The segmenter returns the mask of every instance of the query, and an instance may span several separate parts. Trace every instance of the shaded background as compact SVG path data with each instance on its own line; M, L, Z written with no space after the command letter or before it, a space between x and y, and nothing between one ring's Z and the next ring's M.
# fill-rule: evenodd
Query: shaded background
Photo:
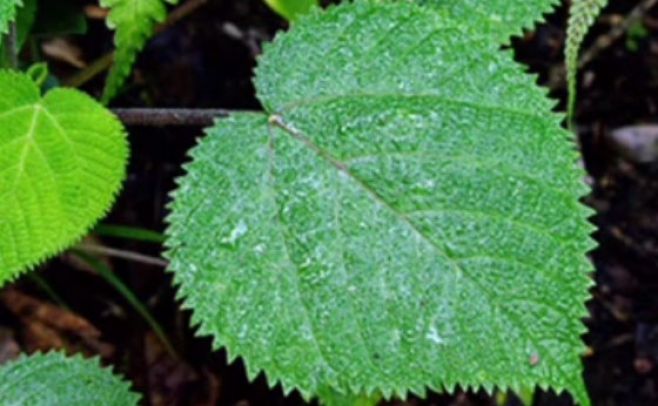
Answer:
M658 123L658 7L651 1L612 0L585 43L585 58L590 60L581 71L577 128L593 193L584 201L598 212L593 220L600 230L594 235L600 246L591 254L596 270L586 341L591 351L585 359L586 382L595 405L658 405L658 158L658 129L645 126L642 138L616 129ZM100 257L128 286L153 315L175 347L176 354L169 353L142 318L130 306L98 273L71 255L64 255L0 292L0 363L19 353L56 348L98 356L133 382L135 389L144 394L144 405L304 405L297 395L284 398L279 388L269 390L263 377L249 384L240 362L227 366L224 351L212 351L209 338L195 338L189 323L189 312L179 310L170 276L158 265L106 256ZM259 109L251 79L262 41L268 41L287 24L258 0L210 0L156 36L141 54L124 93L113 102L113 107L187 107L192 108ZM167 200L188 150L203 133L198 127L129 127L132 154L129 175L120 198L105 223L136 226L163 231ZM535 31L513 41L518 60L528 66L564 108L565 94L563 59L566 19L566 5L550 16ZM53 72L62 79L77 73L74 63L90 64L112 50L112 34L101 19L89 17L87 34L62 36L58 46L66 56L44 51ZM429 399L390 403L408 405L475 405L520 404L513 398L501 401L482 393L449 396L434 394ZM92 235L87 241L97 245L157 257L160 245ZM535 405L569 405L569 399L549 393L536 393ZM83 85L84 90L98 96L104 82L103 74ZM69 1L77 7L94 6L94 1ZM633 12L639 3L651 5L646 11ZM100 10L90 7L85 12L92 17ZM628 28L617 37L613 34L622 26Z

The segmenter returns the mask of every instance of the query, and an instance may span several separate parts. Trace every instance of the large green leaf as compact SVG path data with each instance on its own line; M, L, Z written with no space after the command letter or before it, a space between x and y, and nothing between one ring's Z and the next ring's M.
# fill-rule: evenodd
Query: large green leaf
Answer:
M124 178L128 149L123 127L113 115L88 96L78 91L67 89L54 89L41 98L39 87L25 74L0 70L0 207L0 285L62 250L82 237L89 228L107 212Z
M436 0L412 0L418 3L436 7L449 11L453 17L463 20L475 28L491 33L502 42L508 40L511 35L520 35L523 29L531 28L534 24L542 19L544 14L551 12L553 8L560 4L560 0Z
M179 0L100 0L101 5L110 9L110 13L107 19L107 25L116 31L114 40L116 48L113 65L107 78L103 94L103 100L106 104L117 95L131 71L137 55L152 35L157 24L163 22L167 15L166 3L176 4Z
M60 405L75 406L129 406L138 404L139 396L130 391L130 385L100 366L97 360L86 360L79 356L68 357L61 353L48 353L22 357L0 367L0 398L3 405L56 406Z
M308 397L328 387L343 393L423 394L427 386L433 389L549 387L569 390L583 405L588 401L581 377L582 323L592 268L584 254L592 247L587 209L578 202L587 191L572 136L560 127L561 116L551 112L553 104L508 53L498 51L498 42L473 19L468 25L448 12L409 4L360 1L306 17L265 51L255 77L259 96L268 114L239 114L217 122L193 152L170 209L167 255L186 306L192 309L202 334L211 334L233 357L242 356L251 377L264 370L272 383L281 382L287 391L295 388Z
M7 33L9 24L15 19L17 10L16 11L17 7L22 5L22 0L0 0L0 35Z

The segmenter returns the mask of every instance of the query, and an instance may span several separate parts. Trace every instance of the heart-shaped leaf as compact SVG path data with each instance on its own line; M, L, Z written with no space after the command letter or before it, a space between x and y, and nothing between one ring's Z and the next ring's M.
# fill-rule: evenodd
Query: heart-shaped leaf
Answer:
M582 404L588 402L581 375L582 323L592 268L584 254L591 248L589 213L578 201L587 192L574 143L560 124L562 116L552 113L553 104L489 32L481 30L478 17L467 23L446 10L409 4L362 0L305 17L264 52L255 78L258 92L267 114L240 114L218 122L191 154L192 160L175 193L168 233L168 256L182 295L202 333L213 335L232 357L243 356L251 378L261 371L288 390L296 388L307 398L327 388L346 394L423 394L426 388L453 390L456 386L517 389L538 386L569 390Z
M42 98L38 87L26 74L0 70L0 285L23 271L32 267L80 239L93 224L107 212L124 178L128 149L124 130L120 122L107 110L88 96L75 90L65 89L53 89Z

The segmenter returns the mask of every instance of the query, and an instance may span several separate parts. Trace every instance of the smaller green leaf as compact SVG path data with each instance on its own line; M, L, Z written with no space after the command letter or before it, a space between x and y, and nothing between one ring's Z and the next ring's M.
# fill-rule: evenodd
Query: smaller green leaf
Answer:
M566 53L566 61L568 88L568 117L571 122L573 118L577 94L578 53L586 35L596 18L607 3L607 0L574 0L571 6L567 32Z
M61 353L53 353L24 356L0 367L0 392L3 405L19 405L42 406L62 405L75 406L129 406L138 404L140 396L130 391L130 385L107 369L101 367L97 359L84 359L81 355L69 357Z
M156 25L165 21L167 14L166 3L177 4L179 0L100 0L101 6L111 9L107 21L108 27L116 30L115 39L116 50L113 65L108 76L103 93L102 100L105 104L109 103L118 93L129 75L137 55L145 45L149 38L153 35Z
M22 0L0 0L0 34L6 34L8 31L8 27L11 22L16 18L17 7L22 5Z
M283 17L290 21L294 21L301 16L308 13L313 7L319 6L319 0L264 0L271 8Z
M31 268L76 242L107 212L124 179L128 153L125 132L120 122L107 110L85 94L71 89L53 89L42 98L39 88L27 74L0 70L0 182L0 285L15 278L19 273Z

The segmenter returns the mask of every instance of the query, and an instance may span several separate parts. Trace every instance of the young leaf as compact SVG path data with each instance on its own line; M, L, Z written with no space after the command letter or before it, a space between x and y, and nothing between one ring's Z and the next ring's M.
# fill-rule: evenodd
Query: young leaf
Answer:
M319 0L264 0L268 5L279 14L290 21L294 21L299 17L309 12L313 7L317 7L319 4Z
M581 404L589 403L581 376L582 332L591 266L584 255L592 246L588 210L578 202L587 191L571 135L560 127L562 117L551 112L554 104L492 36L482 31L476 14L468 23L440 10L401 2L392 4L373 1L351 3L305 17L264 52L255 78L259 96L268 114L238 114L218 122L194 150L170 209L167 255L186 306L192 309L201 333L214 335L217 344L226 347L230 357L243 356L250 378L264 370L272 383L281 382L286 392L296 387L306 398L327 387L346 394L423 394L426 388L451 391L456 388L515 389L538 386L570 391Z
M568 87L568 115L570 122L573 118L575 105L577 94L577 79L579 50L590 27L595 21L600 12L607 3L607 0L573 0L571 6L567 32L566 51L566 63Z
M26 75L9 71L0 71L0 167L2 171L0 178L0 285L62 250L83 236L109 208L124 178L128 152L128 148L123 127L115 117L87 95L71 89L54 89L41 98L38 86Z
M117 376L113 375L111 371L100 366L97 359L85 359L80 356L68 357L61 353L54 352L46 354L37 354L30 356L23 356L17 360L0 366L0 392L3 405L22 405L41 406L64 405L78 405L129 406L138 404L140 396L130 391L130 385Z
M107 103L117 95L131 71L138 52L143 48L147 41L153 34L156 25L164 21L167 15L166 3L177 4L179 0L100 0L101 6L109 8L110 12L107 21L108 27L115 30L115 44L116 48L113 65L107 78L102 98L103 102Z
M16 9L17 7L22 5L22 0L0 0L0 35L8 33L8 28L10 23L15 19L17 10Z
M415 2L426 5L433 6L449 11L453 17L460 19L474 27L478 26L481 30L489 32L501 42L505 42L513 35L520 35L523 29L531 28L536 22L541 21L544 14L552 11L556 6L560 4L560 0L489 0L485 1L479 0L414 0Z

